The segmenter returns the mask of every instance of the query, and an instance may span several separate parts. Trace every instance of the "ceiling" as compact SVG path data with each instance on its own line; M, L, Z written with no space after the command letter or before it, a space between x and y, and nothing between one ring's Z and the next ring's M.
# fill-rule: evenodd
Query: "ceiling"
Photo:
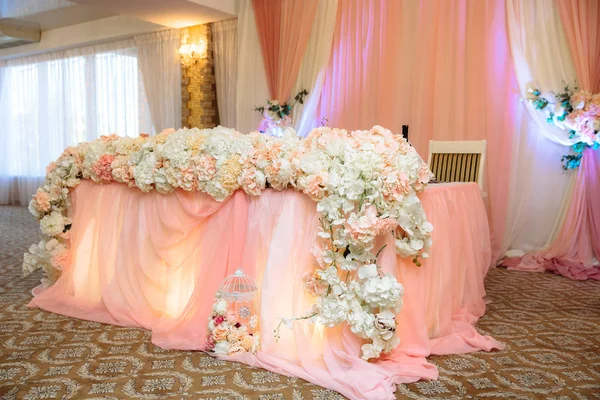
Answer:
M237 15L237 0L0 0L0 18L13 18L39 24L42 31L41 42L0 49L0 60L20 57L125 38L135 35L167 28L181 28L233 18Z
M91 0L0 0L0 18L15 18L40 24L42 31L50 30L97 20L118 15L124 15L170 28L182 28L236 17L237 0Z

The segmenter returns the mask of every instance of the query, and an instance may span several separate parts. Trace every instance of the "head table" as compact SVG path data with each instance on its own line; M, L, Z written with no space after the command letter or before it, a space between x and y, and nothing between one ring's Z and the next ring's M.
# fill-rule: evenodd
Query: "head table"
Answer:
M152 343L166 349L205 350L207 326L215 293L221 281L240 267L256 280L260 291L259 308L262 349L255 354L245 353L227 358L306 380L337 391L352 399L393 399L396 384L438 378L437 368L425 359L431 354L458 354L504 347L493 338L481 335L472 327L485 310L484 278L491 262L488 221L478 186L472 183L430 185L420 196L429 220L434 225L432 255L419 267L395 254L393 238L381 238L381 243L390 242L378 260L385 273L395 274L405 291L403 308L397 317L401 345L374 363L360 359L361 340L346 327L327 328L308 321L297 321L291 329L282 328L278 341L272 334L281 317L304 315L316 300L303 287L302 276L315 269L316 262L311 252L319 224L315 202L300 192L267 190L258 197L249 196L241 190L220 204L204 193L177 191L170 194L148 193L116 183L103 185L84 180L72 193L71 259L57 282L52 287L35 289L30 306L77 318L130 327L141 327L152 331Z

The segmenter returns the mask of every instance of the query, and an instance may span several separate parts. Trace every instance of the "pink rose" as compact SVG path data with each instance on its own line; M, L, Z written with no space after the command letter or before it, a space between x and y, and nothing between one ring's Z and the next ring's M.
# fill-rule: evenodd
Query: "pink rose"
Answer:
M57 167L57 163L55 162L51 162L46 168L46 173L49 174L54 171Z
M214 349L215 345L215 342L211 335L210 337L209 335L205 344L205 346L206 350L210 350Z
M249 335L244 335L239 342L239 345L246 351L251 351L254 346L254 344L255 340L253 336Z
M103 154L92 167L93 172L97 178L101 183L108 183L112 181L112 169L111 165L115 158L115 156L110 154Z
M61 270L67 266L69 258L69 252L65 249L62 250L57 252L52 255L52 257L51 262L53 267L59 270Z
M215 325L219 325L223 323L225 319L224 316L220 315L215 318L214 317Z
M34 199L38 206L39 210L45 212L49 211L51 207L50 202L50 197L48 193L40 189L39 188L37 192L34 196Z
M225 341L230 332L229 328L222 324L217 326L216 326L212 333L212 336L215 342L218 342Z

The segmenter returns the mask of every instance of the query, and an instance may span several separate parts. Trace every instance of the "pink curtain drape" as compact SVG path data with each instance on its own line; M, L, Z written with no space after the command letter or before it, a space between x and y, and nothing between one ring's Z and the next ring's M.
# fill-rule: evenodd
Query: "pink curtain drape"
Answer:
M409 139L422 156L428 153L429 140L488 140L486 180L494 260L498 257L504 232L511 157L515 118L519 95L509 50L504 1L452 0L440 2L436 0L407 1L340 0L331 59L321 97L319 118L327 118L328 125L352 129L368 129L377 123L399 133L403 124L410 125Z
M253 6L269 89L270 97L282 103L287 101L295 83L308 42L318 3L317 0L253 0Z
M600 152L589 150L584 151L582 162L577 173L576 183L564 223L557 237L548 250L537 254L525 256L522 260L508 261L506 264L516 269L548 270L573 279L600 279L600 265L596 264L600 256L600 208L597 203L600 198ZM556 0L559 12L577 74L578 83L582 89L594 93L600 93L600 2L596 0Z
M582 89L595 93L600 92L600 1L596 0L556 0L560 16L570 49L577 74L578 82Z

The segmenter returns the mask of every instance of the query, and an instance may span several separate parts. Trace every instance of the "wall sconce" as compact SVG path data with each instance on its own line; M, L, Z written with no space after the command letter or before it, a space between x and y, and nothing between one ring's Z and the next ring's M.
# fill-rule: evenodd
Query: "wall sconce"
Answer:
M179 53L181 57L181 61L184 66L188 67L197 63L201 59L206 57L207 45L205 41L201 40L197 43L187 44L182 45L179 50Z

